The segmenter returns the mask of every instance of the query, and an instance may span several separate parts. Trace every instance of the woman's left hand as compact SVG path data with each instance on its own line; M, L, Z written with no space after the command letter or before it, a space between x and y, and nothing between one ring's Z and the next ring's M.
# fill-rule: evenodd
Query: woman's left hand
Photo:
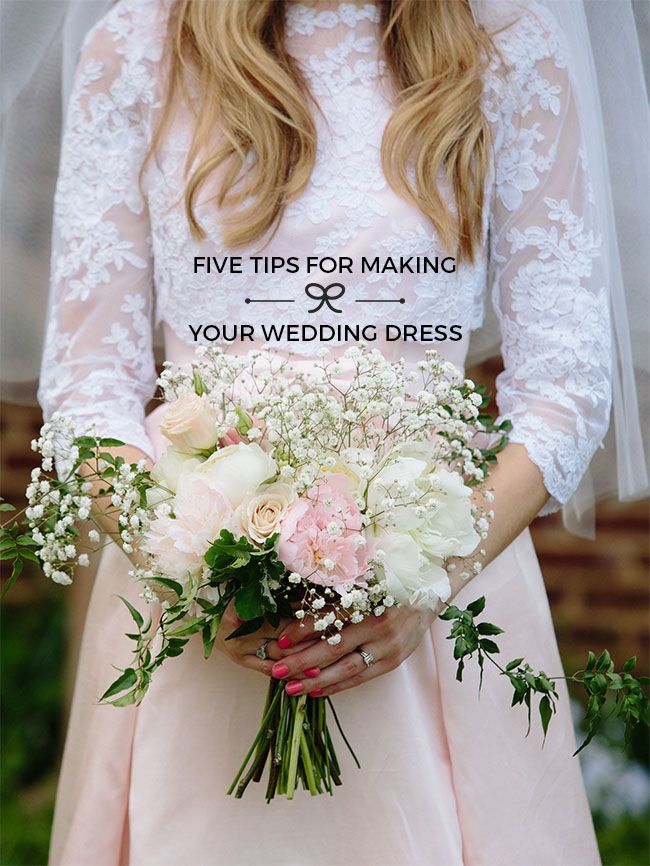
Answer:
M315 697L331 695L354 687L397 668L418 646L424 634L438 614L428 610L402 606L388 609L379 617L371 616L356 624L347 623L341 631L341 641L334 646L323 640L300 651L296 644L313 639L317 635L311 625L293 622L283 630L280 644L291 646L292 652L273 665L272 674L276 678L289 680L284 687L289 694L316 693ZM360 652L361 648L375 659L371 665L367 665Z

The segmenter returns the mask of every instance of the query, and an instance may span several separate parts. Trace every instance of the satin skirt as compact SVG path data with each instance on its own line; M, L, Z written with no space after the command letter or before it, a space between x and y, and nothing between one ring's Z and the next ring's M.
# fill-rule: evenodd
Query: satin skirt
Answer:
M132 644L124 635L132 623L117 594L144 608L139 586L128 576L130 562L115 545L104 550L87 616L59 784L50 853L53 866L473 866L595 866L600 860L578 761L567 692L561 682L559 707L544 747L538 719L526 739L526 711L510 707L511 687L492 665L487 665L480 697L476 665L469 663L462 684L456 681L449 622L436 621L413 654L395 671L334 697L336 711L363 767L357 770L343 743L336 739L345 783L333 795L313 798L300 789L291 803L280 798L266 805L263 785L251 784L242 800L229 799L225 793L259 726L268 680L216 653L205 661L199 636L192 637L182 656L169 660L156 674L141 707L117 708L96 703L115 676L115 666L128 666ZM457 596L456 603L462 606L483 594L487 598L485 618L506 630L498 639L504 661L521 656L551 676L563 673L543 580L527 529Z

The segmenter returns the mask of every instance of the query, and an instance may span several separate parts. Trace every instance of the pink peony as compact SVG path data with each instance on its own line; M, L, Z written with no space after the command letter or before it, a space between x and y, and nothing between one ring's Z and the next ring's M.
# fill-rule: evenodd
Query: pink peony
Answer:
M278 553L280 559L289 570L297 572L317 584L342 590L345 584L352 582L361 583L367 571L370 554L363 535L361 514L350 491L348 478L342 474L328 474L290 507L281 523Z
M224 495L208 483L207 479L189 475L182 492L175 497L173 505L175 517L161 515L152 522L143 542L144 549L155 557L158 567L165 576L185 582L192 576L199 574L205 565L204 556L208 548L219 535L222 528L227 527L232 518L232 507Z

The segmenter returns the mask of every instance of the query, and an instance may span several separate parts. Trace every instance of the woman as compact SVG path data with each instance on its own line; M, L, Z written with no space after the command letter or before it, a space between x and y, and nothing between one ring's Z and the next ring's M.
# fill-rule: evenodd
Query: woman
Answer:
M181 363L192 356L197 325L339 322L328 304L312 319L304 303L305 272L253 272L250 256L455 256L451 273L336 275L347 287L346 322L459 326L464 339L434 344L446 358L463 367L470 332L480 326L490 297L501 327L505 371L498 380L499 410L514 426L493 477L495 519L486 545L488 566L468 584L451 574L459 605L485 593L491 619L504 627L503 656L525 655L552 675L562 671L543 584L527 527L536 514L554 511L571 496L607 428L610 398L608 309L589 177L564 42L554 19L535 1L503 17L491 36L475 25L468 0L296 4L266 0L121 0L87 36L68 115L56 201L53 273L55 300L40 395L47 416L57 409L129 444L122 451L131 461L161 453L155 413L144 419L144 408L155 387L151 318L163 327L166 358ZM267 864L435 866L588 866L600 862L577 761L566 692L543 751L538 736L525 737L525 718L509 708L508 684L488 671L479 702L473 677L458 685L445 623L416 610L389 611L376 621L347 626L335 650L286 623L266 646L267 660L255 655L268 632L224 643L207 663L196 644L159 671L141 708L116 709L94 703L129 653L120 593L141 604L124 553L113 547L103 557L88 615L55 816L51 862L67 866L133 864ZM362 772L345 765L345 784L333 797L264 804L261 790L250 790L242 802L223 794L255 729L268 675L286 679L289 690L337 694L337 709L362 761ZM244 272L207 273L194 265L196 256L242 255ZM384 352L415 363L428 344L383 343ZM297 352L308 366L318 344L279 342L272 350ZM251 343L228 344L230 351L248 351Z

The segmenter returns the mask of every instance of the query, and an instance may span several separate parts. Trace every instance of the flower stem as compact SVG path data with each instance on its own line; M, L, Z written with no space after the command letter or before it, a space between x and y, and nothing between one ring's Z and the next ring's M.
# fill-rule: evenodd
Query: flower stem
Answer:
M257 734L252 743L232 783L227 792L228 795L231 795L235 789L250 759L262 738L266 734L267 728L267 723L274 709L282 694L282 689L277 689L275 694L267 711L264 715Z
M291 741L291 746L288 769L288 776L286 794L287 799L293 799L296 785L298 768L298 762L300 750L300 743L304 720L307 696L303 694L296 700Z

